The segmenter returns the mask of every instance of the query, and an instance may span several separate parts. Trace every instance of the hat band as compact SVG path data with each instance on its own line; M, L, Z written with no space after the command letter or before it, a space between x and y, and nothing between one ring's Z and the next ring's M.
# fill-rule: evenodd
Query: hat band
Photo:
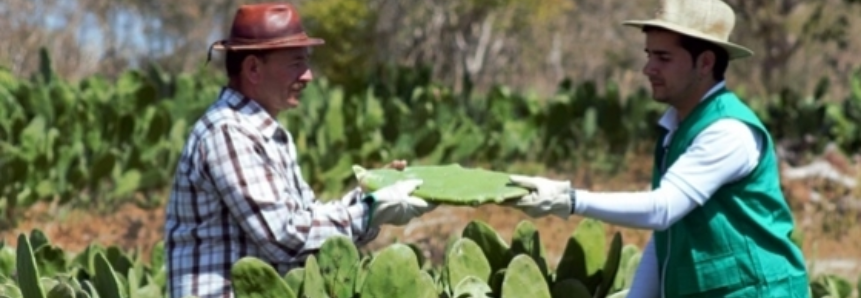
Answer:
M245 38L233 37L227 40L220 40L211 44L208 50L207 57L207 64L211 59L211 54L212 50L216 45L220 45L229 51L232 50L233 46L252 45L270 45L309 39L307 35L303 33L300 33L284 37L279 37L265 40Z

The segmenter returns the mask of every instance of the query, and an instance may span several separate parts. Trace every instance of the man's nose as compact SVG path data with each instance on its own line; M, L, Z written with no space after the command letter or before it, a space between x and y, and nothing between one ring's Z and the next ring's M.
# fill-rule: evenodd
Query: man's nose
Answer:
M300 81L306 81L304 82L311 81L313 78L312 70L308 69L299 77Z
M642 69L642 73L648 76L657 74L656 73L656 69L653 64L650 58L645 64Z

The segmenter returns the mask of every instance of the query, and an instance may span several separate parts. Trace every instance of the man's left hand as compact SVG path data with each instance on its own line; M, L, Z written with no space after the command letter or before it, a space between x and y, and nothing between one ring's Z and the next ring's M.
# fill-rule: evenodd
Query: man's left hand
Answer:
M510 179L514 184L523 187L534 190L521 198L513 202L506 204L522 211L533 218L546 216L552 214L566 220L571 213L571 199L570 197L571 185L570 181L562 181L552 180L541 177L532 177L516 175L511 175Z

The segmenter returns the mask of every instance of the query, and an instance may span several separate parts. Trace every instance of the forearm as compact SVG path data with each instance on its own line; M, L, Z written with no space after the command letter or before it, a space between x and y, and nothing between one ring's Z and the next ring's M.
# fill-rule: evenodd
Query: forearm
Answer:
M327 204L315 204L305 209L298 209L294 202L289 202L294 198L286 198L280 202L270 203L239 198L245 202L237 203L233 200L233 205L228 207L236 220L242 228L263 250L272 260L291 260L296 257L318 249L327 238L339 235L354 239L365 230L367 207L363 204L358 204L347 206L339 203Z
M664 230L699 205L672 183L664 183L661 187L652 191L640 192L592 192L578 189L575 193L575 213L581 215L601 220L610 223L635 228L658 230Z

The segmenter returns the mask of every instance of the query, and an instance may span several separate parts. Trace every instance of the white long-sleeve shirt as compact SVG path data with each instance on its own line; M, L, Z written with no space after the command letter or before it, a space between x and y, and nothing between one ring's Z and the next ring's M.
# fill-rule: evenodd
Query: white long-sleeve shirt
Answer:
M651 191L641 192L593 192L577 189L576 196L575 213L610 223L628 227L656 230L665 230L695 208L704 204L718 188L727 183L743 178L757 166L762 146L762 137L757 131L740 121L733 119L721 119L710 125L701 132L687 149L666 172L661 181L660 187ZM659 268L652 238L647 243L628 298L648 298L659 297ZM672 134L677 128L676 111L671 107L660 120L659 124L670 131L663 145L668 145ZM722 81L712 89L704 98L724 85Z

